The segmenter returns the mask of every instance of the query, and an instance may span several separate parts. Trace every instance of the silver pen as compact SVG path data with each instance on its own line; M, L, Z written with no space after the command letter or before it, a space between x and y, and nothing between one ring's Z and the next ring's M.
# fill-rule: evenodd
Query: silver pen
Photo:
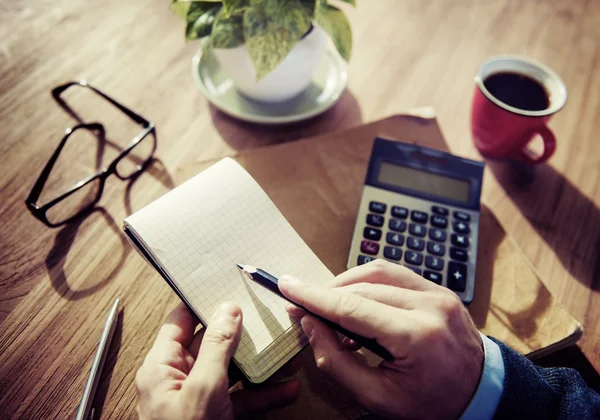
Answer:
M119 298L116 299L110 311L103 330L84 390L76 415L76 420L87 420L93 418L94 411L92 407L96 389L100 379L104 363L106 359L115 330L117 324L118 314Z

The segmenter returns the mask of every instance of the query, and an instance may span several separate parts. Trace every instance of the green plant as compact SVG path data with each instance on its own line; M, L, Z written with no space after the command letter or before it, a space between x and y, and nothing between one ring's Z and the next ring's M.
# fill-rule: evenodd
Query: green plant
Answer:
M216 48L231 48L246 44L259 80L274 69L284 60L295 45L310 29L313 20L328 33L341 56L348 62L352 46L352 36L349 22L342 11L325 0L224 0L220 1L172 0L171 9L187 22L185 34L187 39L195 39L208 37L209 41L206 45ZM355 5L355 0L338 0L343 2Z

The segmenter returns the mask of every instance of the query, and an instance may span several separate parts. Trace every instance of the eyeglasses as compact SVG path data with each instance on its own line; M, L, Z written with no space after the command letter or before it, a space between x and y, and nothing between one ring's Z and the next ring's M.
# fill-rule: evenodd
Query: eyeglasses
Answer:
M132 120L143 128L106 168L78 182L62 194L41 205L37 203L46 182L61 152L70 138L76 133L86 132L95 135L100 142L105 140L105 129L103 125L97 122L79 124L67 129L63 138L43 169L25 201L30 212L38 219L50 227L57 227L67 223L90 212L101 197L106 179L114 173L120 180L127 180L136 176L148 166L156 149L156 136L154 123L142 117L84 81L75 81L58 86L52 90L53 97L60 103L65 103L59 96L72 86L78 86L89 89L103 98L124 113Z

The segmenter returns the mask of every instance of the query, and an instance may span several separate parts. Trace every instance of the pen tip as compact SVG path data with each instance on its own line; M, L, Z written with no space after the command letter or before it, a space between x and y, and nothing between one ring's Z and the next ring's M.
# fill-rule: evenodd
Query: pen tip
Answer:
M243 270L244 268L244 266L243 265L238 263L238 265L237 263L238 268Z

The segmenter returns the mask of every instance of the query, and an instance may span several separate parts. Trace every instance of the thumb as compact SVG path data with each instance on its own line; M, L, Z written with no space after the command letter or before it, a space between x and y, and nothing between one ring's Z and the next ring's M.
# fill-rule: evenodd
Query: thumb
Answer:
M242 314L241 309L237 305L229 303L225 303L218 308L208 326L204 335L197 358L191 371L189 376L193 378L203 378L217 381L227 377L227 371L230 360L236 349L240 340L242 328Z

